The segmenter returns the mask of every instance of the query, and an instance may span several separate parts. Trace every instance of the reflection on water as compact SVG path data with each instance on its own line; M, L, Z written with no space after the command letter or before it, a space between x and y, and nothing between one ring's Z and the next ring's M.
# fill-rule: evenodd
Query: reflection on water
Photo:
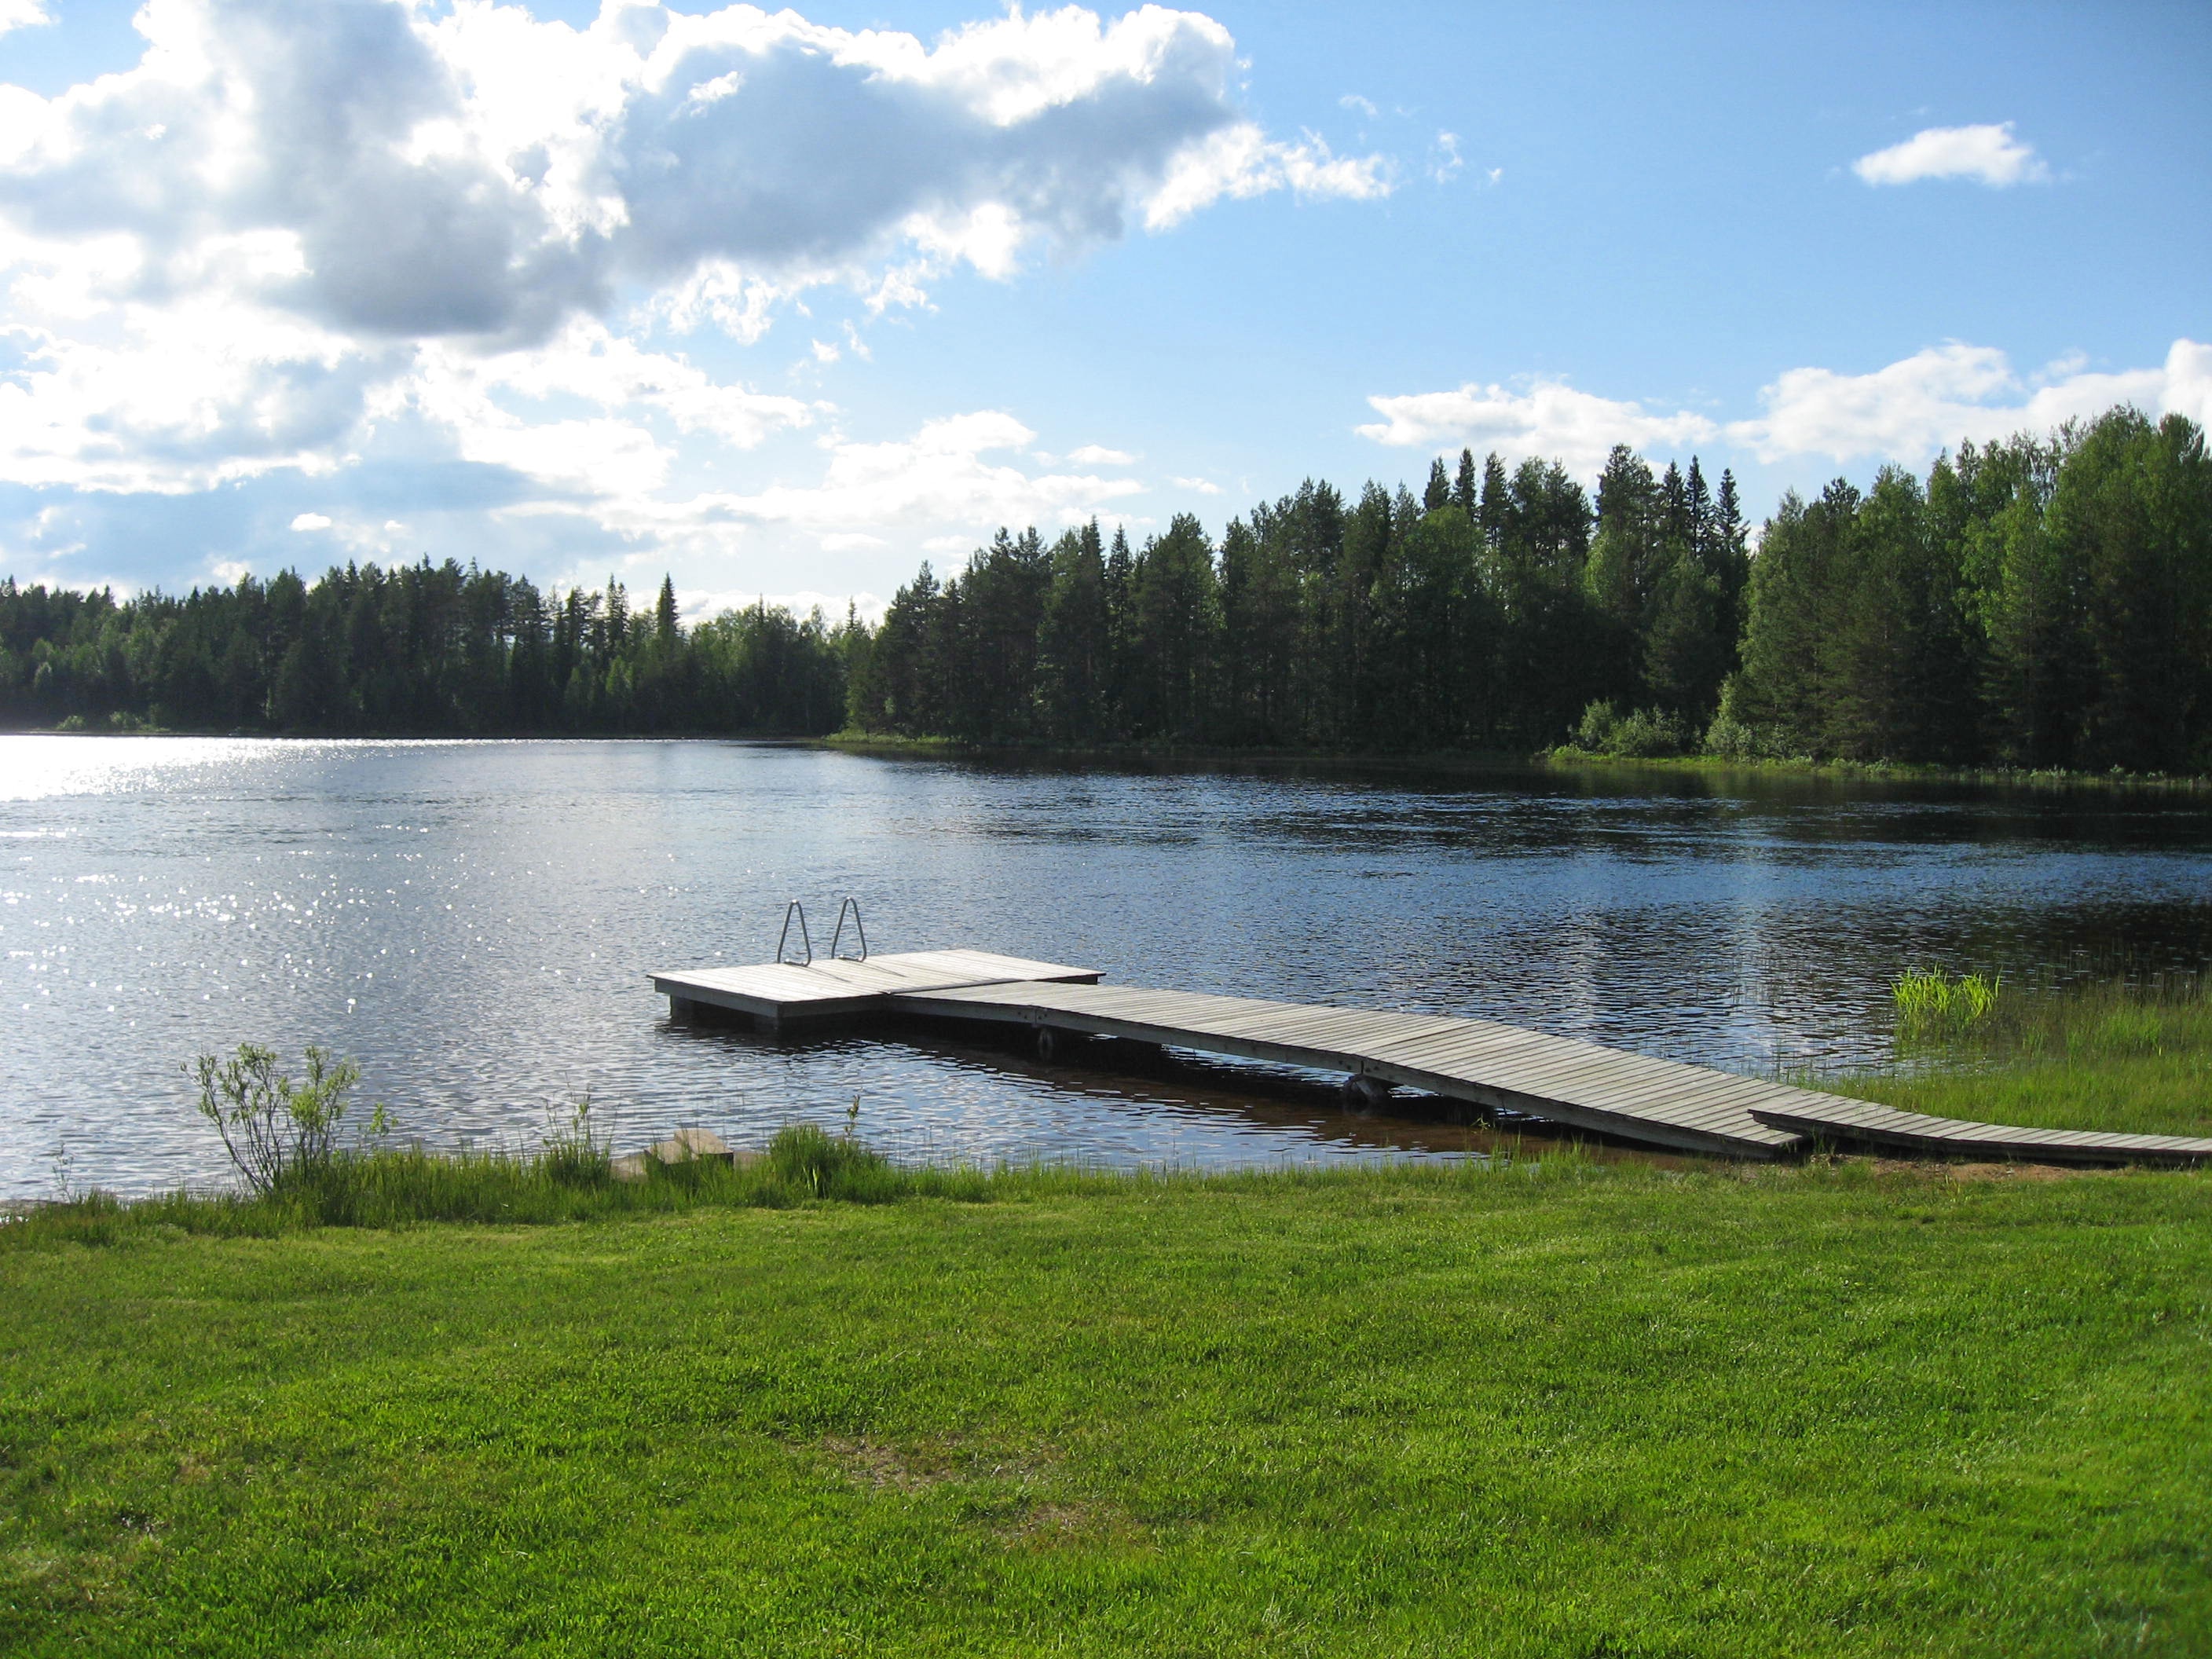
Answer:
M907 1157L1202 1164L1461 1154L1480 1138L1453 1124L1342 1118L1324 1090L1218 1064L1148 1074L1060 1069L921 1034L772 1044L669 1024L644 969L763 958L788 896L832 915L839 895L858 895L880 951L963 943L1099 968L1115 981L1490 1017L1667 1056L1751 1070L1875 1060L1887 1053L1887 978L1904 964L2084 972L2201 966L2212 943L2212 815L2190 799L1790 781L1386 771L1288 765L1121 771L878 759L790 748L714 743L374 743L0 737L0 1194L47 1191L64 1152L73 1181L131 1190L222 1175L221 1152L190 1111L180 1063L238 1042L325 1042L362 1060L364 1090L431 1143L526 1140L550 1105L589 1091L629 1139L696 1122L754 1146L794 1116L841 1124L857 1094L864 1133Z

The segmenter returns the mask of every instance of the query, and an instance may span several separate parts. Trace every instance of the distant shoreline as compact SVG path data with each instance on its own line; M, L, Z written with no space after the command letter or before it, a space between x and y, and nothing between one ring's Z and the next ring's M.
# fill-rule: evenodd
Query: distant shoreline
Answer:
M1368 752L1285 748L1146 744L1074 745L1036 742L979 743L950 738L842 732L804 743L849 753L977 758L1012 757L1101 762L1280 762L1407 770L1517 771L1540 775L1601 772L1679 773L1705 776L1743 775L1878 781L1952 783L2050 789L2146 790L2191 793L2212 791L2212 776L2118 774L2008 768L1950 768L1905 763L1731 758L1716 756L1635 757L1593 753L1564 746L1535 752L1462 750Z
M2212 793L2212 775L2106 773L2002 767L1959 768L1887 761L1821 761L1806 757L1746 759L1709 755L1644 757L1595 753L1565 745L1535 752L1450 750L1382 752L1279 747L1146 743L1071 744L1037 741L978 742L963 739L844 732L825 735L779 732L620 732L258 731L144 726L98 729L58 726L0 730L0 736L209 738L277 741L447 742L744 742L817 748L863 756L1087 762L1109 766L1165 762L1189 764L1281 763L1406 771L1519 772L1539 775L1618 772L1972 785L2045 790L2142 791L2185 794Z

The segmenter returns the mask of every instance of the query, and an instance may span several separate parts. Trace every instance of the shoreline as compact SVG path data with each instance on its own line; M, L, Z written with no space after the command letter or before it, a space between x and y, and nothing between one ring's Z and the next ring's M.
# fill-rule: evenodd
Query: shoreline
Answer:
M798 741L813 746L864 755L1127 763L1133 762L1295 763L1400 770L1492 772L1562 775L1603 771L1679 774L1705 778L1725 775L1918 783L1943 783L2045 789L2142 790L2183 793L2212 792L2212 775L2134 775L2000 767L1952 768L1908 763L1734 758L1717 756L1632 757L1578 750L1566 745L1535 751L1450 750L1382 752L1271 747L1136 744L1079 745L1036 742L978 743L961 739L844 732Z
M1403 772L1518 773L1533 775L1635 772L1705 779L1732 777L1951 785L2036 790L2195 794L2212 793L2212 775L2104 773L2003 766L1954 767L1905 762L1731 757L1710 755L1642 757L1583 751L1565 744L1530 753L1515 750L1449 750L1376 751L1157 743L1068 744L1036 741L979 742L959 738L840 732L825 735L787 732L618 732L259 731L143 726L130 728L53 726L0 730L0 737L223 738L276 742L597 742L738 743L797 746L875 757L1032 761L1127 768L1164 763L1184 766L1281 764Z

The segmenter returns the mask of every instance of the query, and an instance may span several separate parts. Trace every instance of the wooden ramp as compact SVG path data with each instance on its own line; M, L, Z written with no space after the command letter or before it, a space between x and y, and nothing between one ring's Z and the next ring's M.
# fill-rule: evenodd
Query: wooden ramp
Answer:
M1642 1144L1696 1153L1764 1159L1790 1156L1821 1141L1871 1146L1918 1156L2094 1164L2212 1162L2212 1139L2009 1127L1921 1116L1831 1095L1475 1019L1323 1006L1098 984L1097 971L965 949L650 975L675 1012L698 1003L743 1012L771 1029L807 1020L895 1014L1013 1024L1042 1030L1104 1036L1343 1073L1513 1111Z
M980 986L896 996L892 1006L907 1012L1052 1027L1369 1077L1670 1149L1740 1158L1771 1158L1798 1149L1801 1134L1758 1121L1748 1108L1802 1094L1782 1085L1474 1019L1334 1008L1237 998L1092 984Z
M1986 1124L1904 1112L1874 1103L1808 1092L1797 1100L1753 1107L1753 1115L1764 1122L1822 1140L1861 1145L1916 1156L2099 1165L2133 1163L2212 1164L2212 1139L2038 1128Z

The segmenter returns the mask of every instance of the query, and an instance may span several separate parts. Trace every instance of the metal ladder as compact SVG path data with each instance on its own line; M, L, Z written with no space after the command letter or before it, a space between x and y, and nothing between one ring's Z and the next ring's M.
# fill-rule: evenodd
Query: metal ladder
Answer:
M842 902L829 955L830 960L865 962L869 953L861 913L857 899L848 895ZM774 958L777 964L808 966L815 960L802 902L795 898L788 901ZM804 955L796 959L787 957L789 931L795 919L799 928ZM857 955L842 952L842 939L848 915L858 941Z

